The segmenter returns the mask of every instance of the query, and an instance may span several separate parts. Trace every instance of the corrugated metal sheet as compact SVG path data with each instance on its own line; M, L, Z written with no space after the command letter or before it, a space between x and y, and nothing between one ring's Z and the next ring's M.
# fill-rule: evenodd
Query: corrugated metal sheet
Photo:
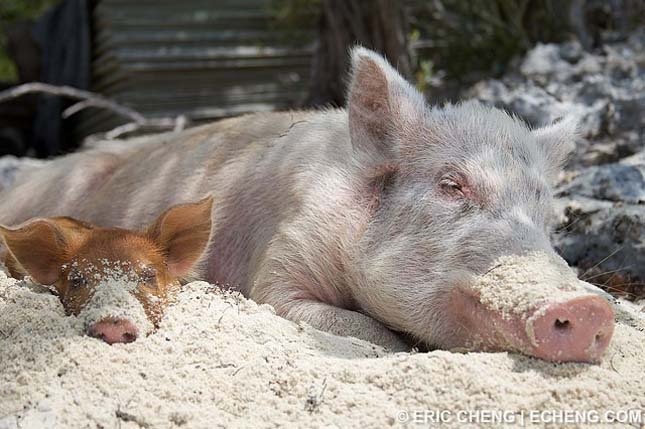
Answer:
M100 0L93 11L93 33L92 90L111 97L149 117L164 117L184 114L195 120L212 119L244 112L281 109L297 106L305 99L312 51L309 41L313 39L313 28L295 34L291 29L287 34L275 28L270 0ZM83 113L79 132L83 135L112 128L124 121L105 111Z

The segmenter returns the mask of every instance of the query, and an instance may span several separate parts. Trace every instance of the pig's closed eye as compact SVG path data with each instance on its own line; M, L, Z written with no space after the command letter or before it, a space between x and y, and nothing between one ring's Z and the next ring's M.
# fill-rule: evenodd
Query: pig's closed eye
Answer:
M140 281L148 286L155 286L156 284L156 270L147 267L142 270L140 274Z
M460 198L465 196L463 185L459 179L453 177L445 176L439 182L442 191L448 196Z
M81 274L77 273L72 273L69 278L71 287L74 289L78 289L86 286L87 285L87 281L86 280Z

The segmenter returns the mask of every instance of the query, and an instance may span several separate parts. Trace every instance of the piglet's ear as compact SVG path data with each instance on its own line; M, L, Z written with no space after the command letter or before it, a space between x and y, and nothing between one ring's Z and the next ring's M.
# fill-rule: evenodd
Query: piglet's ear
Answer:
M573 115L558 121L550 125L534 130L533 133L547 160L549 173L555 176L575 148L575 140L578 134L577 127L577 120Z
M29 275L36 281L44 285L54 284L58 279L65 260L69 244L64 231L62 227L58 225L55 219L34 219L14 229L0 226L0 233L8 250L6 261L12 275Z
M212 226L211 216L213 197L208 197L198 202L173 206L166 211L148 228L147 233L150 238L160 245L166 256L166 260L170 274L181 278L189 276L195 268L207 249L210 238Z
M426 105L422 95L415 89L382 57L376 53L361 47L355 47L351 53L351 79L349 87L348 108L350 135L353 146L371 154L377 154L391 160L398 150L393 145L413 139L422 133L423 119Z

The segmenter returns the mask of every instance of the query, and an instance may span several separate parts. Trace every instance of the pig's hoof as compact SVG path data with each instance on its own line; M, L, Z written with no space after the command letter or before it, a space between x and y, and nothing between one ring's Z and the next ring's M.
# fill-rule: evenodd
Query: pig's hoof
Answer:
M385 348L389 351L394 353L399 352L409 352L412 348L407 342L398 335L390 330L385 330L382 334L370 341Z

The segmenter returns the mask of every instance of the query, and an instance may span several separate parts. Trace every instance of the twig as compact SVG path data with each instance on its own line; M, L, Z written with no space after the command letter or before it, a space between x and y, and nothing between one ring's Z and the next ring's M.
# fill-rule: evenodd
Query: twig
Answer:
M322 387L319 393L316 393L316 388L315 384L310 385L309 393L307 399L305 403L305 410L311 413L317 410L322 403L324 398L324 394L326 390L327 386L327 377L325 377L322 383Z
M188 121L185 115L181 115L175 118L168 118L148 119L143 123L130 122L119 126L107 132L103 136L103 138L109 140L113 140L129 133L142 130L147 131L156 131L172 129L174 133L184 130Z
M613 371L620 374L620 373L616 368L614 362L614 358L618 355L620 354L621 357L625 357L624 356L621 351L622 350L619 350L615 353L614 353L610 359L610 366Z
M634 265L627 265L629 266L622 267L615 270L612 270L604 272L597 273L589 276L590 277L581 278L581 280L586 281L588 282L589 280L606 275L611 274L630 269Z
M584 279L584 276L592 270L622 250L624 246L621 245L609 254L609 255L602 259L597 263L590 268L588 269L581 275L579 277Z
M241 366L235 370L232 374L233 376L237 375L240 371L246 368L246 366L244 365L242 366Z
M104 134L104 138L108 140L113 140L125 134L138 130L141 126L139 124L132 122L118 126Z
M183 131L186 127L188 123L188 118L184 115L180 115L175 118L175 122L173 130L173 132L178 132Z
M97 105L95 101L90 99L88 99L74 104L63 111L61 116L66 119L83 110L90 107L102 107L102 106Z
M63 113L64 117L69 116L89 106L105 108L131 120L136 123L142 124L147 122L146 118L138 112L130 108L121 105L101 95L67 86L57 86L39 82L31 82L14 87L0 92L0 103L31 93L43 93L77 99L83 101L72 106Z
M62 111L62 117L66 119L86 108L93 107L106 109L130 120L130 121L107 132L88 136L86 142L105 140L114 140L132 132L143 130L143 131L156 132L171 129L176 133L185 129L189 121L185 115L180 115L174 118L160 118L148 119L140 113L99 94L67 86L57 86L39 82L30 82L0 92L0 103L31 93L41 93L81 100Z

